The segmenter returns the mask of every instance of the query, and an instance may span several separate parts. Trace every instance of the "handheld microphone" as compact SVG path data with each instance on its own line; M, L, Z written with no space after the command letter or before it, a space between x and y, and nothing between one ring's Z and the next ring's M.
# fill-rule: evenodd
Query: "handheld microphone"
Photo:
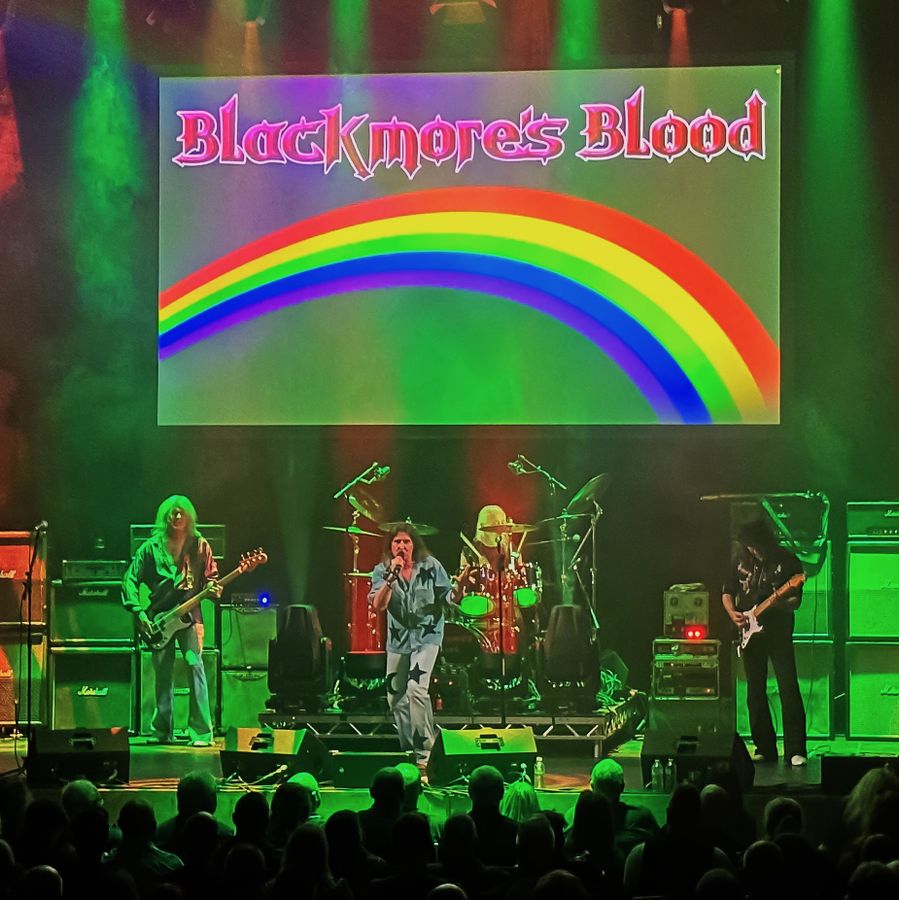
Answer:
M33 533L36 534L47 531L49 526L47 520L42 520L33 528Z
M521 457L520 453L516 459L507 463L507 467L514 473L517 475L525 474L525 469L521 462Z
M377 462L373 462L374 472L372 477L374 481L379 481L384 479L390 473L391 469L389 465L380 466Z

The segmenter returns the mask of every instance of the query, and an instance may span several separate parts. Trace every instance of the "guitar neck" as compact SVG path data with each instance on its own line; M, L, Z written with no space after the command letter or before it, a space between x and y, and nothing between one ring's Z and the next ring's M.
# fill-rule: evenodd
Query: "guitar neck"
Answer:
M179 617L189 612L196 607L199 603L208 598L211 594L211 585L207 585L206 587L177 606L172 610L171 614ZM223 588L239 576L242 571L239 566L226 575L218 579L218 584Z
M757 618L773 605L790 590L800 586L805 583L805 575L801 574L792 577L777 589L767 598L756 606L755 611L755 615Z

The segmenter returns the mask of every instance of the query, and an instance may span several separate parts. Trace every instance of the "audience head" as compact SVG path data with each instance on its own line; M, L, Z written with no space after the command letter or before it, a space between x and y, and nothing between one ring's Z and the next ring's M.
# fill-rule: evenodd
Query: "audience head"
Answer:
M587 900L588 894L583 882L572 873L561 869L557 869L544 874L537 882L533 891L533 900Z
M355 860L363 853L362 834L358 816L355 811L345 809L334 812L326 821L324 828L333 860Z
M0 823L2 823L2 834L7 839L12 839L17 836L21 828L25 810L30 799L30 795L24 775L16 772L8 775L0 776Z
M468 792L473 808L494 808L498 810L503 797L505 788L502 774L496 767L488 765L476 767L471 773L468 786Z
M540 812L538 796L533 786L524 780L519 780L510 785L504 794L500 809L501 813L517 822L521 822Z
M857 834L864 835L870 833L870 822L878 797L891 792L899 792L899 779L893 770L885 765L867 771L848 795L844 811L844 821L849 830Z
M776 892L776 888L781 882L783 875L784 863L783 854L779 846L771 841L761 840L750 845L746 850L743 856L743 866L745 882L751 896L770 896Z
M863 840L860 853L860 861L878 861L886 864L899 858L899 844L894 837L881 833L876 833L870 835Z
M214 816L206 811L191 815L185 822L177 841L178 854L187 865L204 865L211 859L218 845L218 825Z
M396 767L385 767L375 773L370 788L370 795L376 808L393 813L401 811L405 793L405 783L402 775Z
M185 819L199 812L214 814L217 806L217 789L214 777L208 771L196 771L186 773L179 781L177 788L177 804L179 817Z
M543 815L535 815L519 824L516 843L517 864L522 871L533 874L540 875L545 874L553 866L555 838L551 825Z
M739 776L733 766L728 762L718 762L709 768L707 783L717 785L725 790L733 805L737 807L742 807L743 801L743 788Z
M591 788L593 792L601 794L614 804L618 802L624 790L625 783L623 767L613 759L607 758L596 763L591 774Z
M764 812L764 830L767 839L773 840L782 834L788 833L801 834L803 830L803 813L801 805L794 798L784 797L776 797L766 805Z
M18 861L26 865L47 861L44 852L49 848L57 846L65 834L67 823L66 815L60 803L50 798L37 797L25 809L22 826L21 857Z
M61 900L63 891L63 883L59 872L53 867L46 865L39 865L26 870L20 882L18 896L23 900Z
M254 890L258 891L260 886L264 884L266 877L266 863L264 855L258 847L252 844L244 843L238 843L231 847L225 858L224 865L224 879L229 888L232 896L241 893L246 893L252 896Z
M603 794L586 790L581 792L576 803L571 832L571 843L573 852L588 852L606 854L613 850L615 829L611 805Z
M151 806L147 801L139 799L132 799L125 802L119 813L118 820L118 825L122 833L123 842L138 844L150 843L154 838L157 826L155 815Z
M707 830L713 834L726 830L732 814L731 801L726 791L717 784L708 784L700 791L700 800L702 821Z
M426 896L426 900L468 900L467 894L463 888L456 884L450 883L444 883L438 885L430 890Z
M305 772L298 772L289 779L289 783L295 783L300 785L309 792L310 798L311 809L313 813L317 812L321 804L321 796L319 784L317 780L311 773Z
M846 900L884 900L889 897L895 897L899 891L899 881L894 870L879 862L867 861L859 864L849 879L846 895Z
M422 784L421 773L417 766L407 763L401 763L396 766L403 779L404 785L403 811L410 812L417 810L418 806L418 802L422 792Z
M300 825L306 822L311 814L311 799L308 789L294 782L285 782L278 786L272 797L270 819L270 827L287 836Z
M102 799L99 791L93 783L83 778L70 782L63 788L60 798L62 806L70 822L74 821L77 816L89 808L102 805Z
M85 809L74 818L70 830L72 844L82 861L88 861L99 862L107 848L109 841L109 816L107 810L102 806L97 805Z
M701 827L701 803L699 791L694 785L685 783L677 786L672 793L668 807L666 820L669 833L690 836L695 836Z
M871 813L868 829L869 833L879 833L889 835L895 839L899 839L899 792L893 791L888 791L881 794L875 799Z
M330 877L328 846L326 835L322 829L313 824L306 823L299 826L291 835L285 848L282 863L282 872L289 873L292 878L306 883L317 884Z
M402 867L408 869L419 869L435 861L434 847L427 818L419 812L408 812L401 815L394 826L394 838L396 846L401 849L400 858Z
M477 840L477 833L475 824L471 817L465 814L456 814L451 816L446 821L440 839L438 853L441 862L448 865L457 865L467 862L475 857L475 847Z
M564 853L566 823L565 816L556 810L542 810L541 813L549 822L554 834L554 844L555 850L559 853Z
M743 900L745 894L739 881L733 873L724 868L714 868L702 875L697 884L695 891L695 900Z
M249 791L241 796L236 803L232 815L232 819L238 839L253 842L258 842L262 840L268 827L270 814L268 803L265 795L257 791Z

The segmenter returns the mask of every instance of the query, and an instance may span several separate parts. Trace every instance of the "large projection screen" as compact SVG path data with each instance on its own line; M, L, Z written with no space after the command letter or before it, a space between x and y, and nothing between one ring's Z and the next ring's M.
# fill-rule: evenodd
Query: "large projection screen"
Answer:
M779 269L781 71L775 66L359 76L162 79L160 93L160 221L158 419L161 424L270 424L529 425L778 423L780 403Z

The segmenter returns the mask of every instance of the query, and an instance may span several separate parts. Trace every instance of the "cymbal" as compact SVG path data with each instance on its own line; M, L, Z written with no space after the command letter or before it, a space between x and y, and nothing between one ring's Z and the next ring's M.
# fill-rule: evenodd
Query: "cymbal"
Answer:
M345 533L349 535L381 537L379 534L361 529L354 525L347 526L349 527L333 526L323 526L323 530Z
M549 524L583 518L588 513L571 513L562 511L559 515L540 520L537 524L540 525Z
M535 525L514 523L502 523L498 524L481 526L480 530L486 533L497 534L522 534L537 530L539 526Z
M384 516L384 510L380 503L362 486L356 486L347 495L347 499L351 506L361 514L377 524Z
M377 525L382 532L387 532L407 526L415 530L420 536L427 536L437 534L439 530L437 527L421 523L416 523L407 519L402 521L382 522Z
M592 478L574 495L565 508L565 512L569 513L584 512L592 512L592 504L597 503L608 489L611 481L611 474L603 473Z

